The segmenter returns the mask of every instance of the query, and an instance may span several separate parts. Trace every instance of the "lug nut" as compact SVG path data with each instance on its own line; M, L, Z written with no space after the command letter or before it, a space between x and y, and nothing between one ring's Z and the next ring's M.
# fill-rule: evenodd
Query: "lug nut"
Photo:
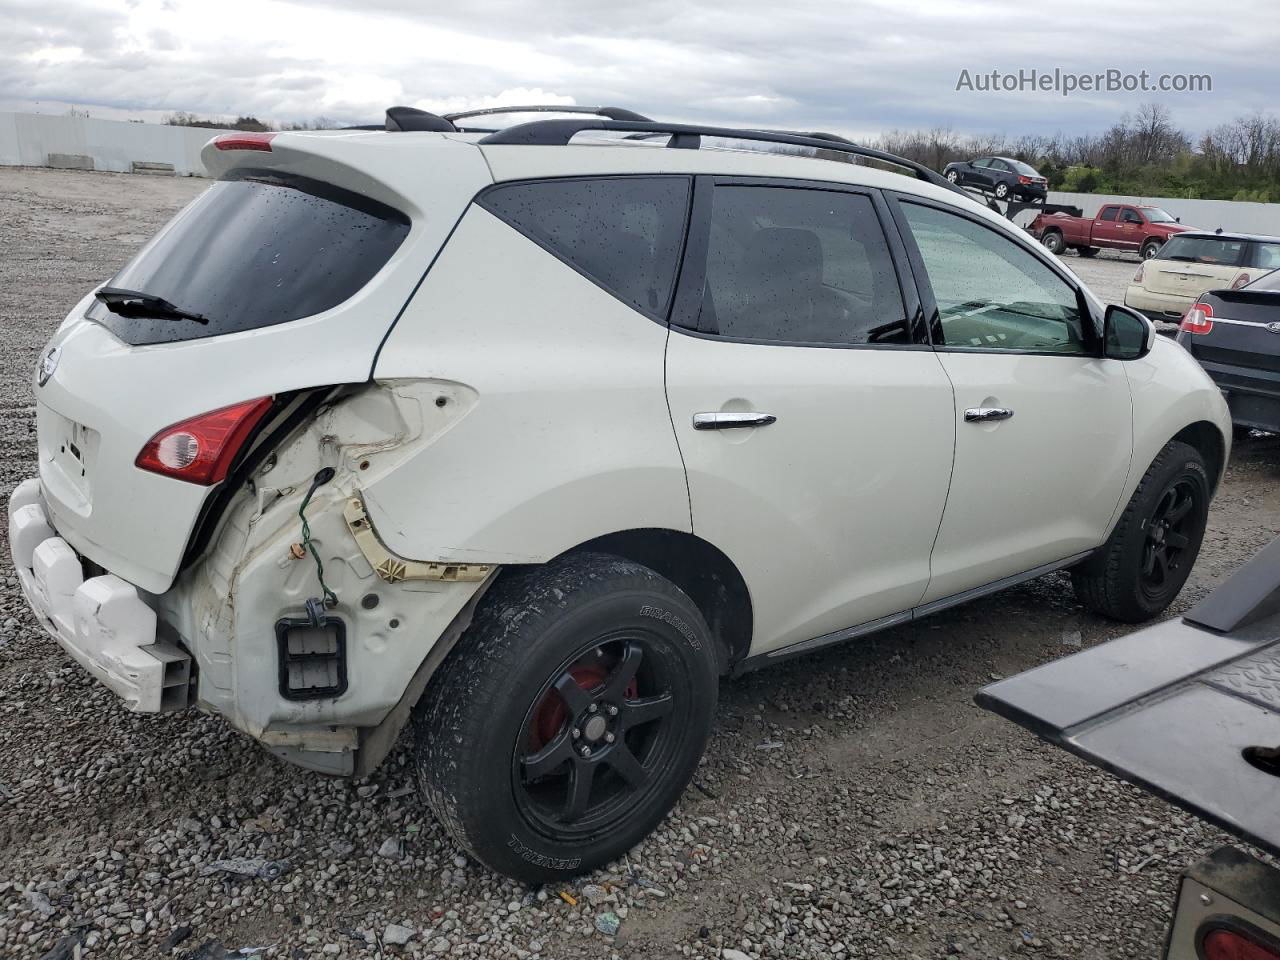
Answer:
M585 758L589 758L591 755L591 750L589 746L583 745L580 749L580 754Z
M611 743L615 742L616 737L611 731L605 735L605 740L607 743Z
M598 711L598 705L594 703L589 705L588 710L589 713L594 713Z
M581 736L581 730L576 727L572 729L571 734L573 739L579 739Z
M607 707L607 711L610 716L616 716L619 711L616 705L611 704Z

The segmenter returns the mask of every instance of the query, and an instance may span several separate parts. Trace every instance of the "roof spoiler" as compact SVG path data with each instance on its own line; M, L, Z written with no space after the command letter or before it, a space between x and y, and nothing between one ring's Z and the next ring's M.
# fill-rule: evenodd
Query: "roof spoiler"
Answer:
M872 148L863 147L831 134L805 134L782 131L767 131L681 124L603 120L553 119L523 123L489 134L478 142L483 145L567 145L576 134L586 131L611 131L632 134L670 134L668 148L699 149L703 137L783 144L844 153L893 165L908 170L918 179L963 195L965 192L928 167L911 160Z
M450 120L427 111L405 106L395 106L387 109L384 130L391 132L456 132L456 128Z

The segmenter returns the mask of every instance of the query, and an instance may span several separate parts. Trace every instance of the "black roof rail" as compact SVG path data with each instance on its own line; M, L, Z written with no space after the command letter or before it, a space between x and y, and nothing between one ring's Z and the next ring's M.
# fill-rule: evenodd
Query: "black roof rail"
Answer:
M552 119L523 123L492 133L477 142L482 145L567 145L576 134L586 131L605 131L631 133L670 134L669 148L699 149L703 137L776 143L846 153L904 168L923 181L965 195L964 191L931 169L914 161L872 148L863 147L829 134L803 134L790 132L727 128L697 125L604 120Z
M594 107L567 105L529 105L527 106L507 106L484 108L447 114L443 117L452 123L467 118L500 114L533 113L547 112L581 114L603 117L614 121L653 122L647 117L624 108L601 106Z
M451 121L446 118L415 108L404 106L394 106L386 110L385 130L392 132L424 131L429 132L456 132L456 128Z

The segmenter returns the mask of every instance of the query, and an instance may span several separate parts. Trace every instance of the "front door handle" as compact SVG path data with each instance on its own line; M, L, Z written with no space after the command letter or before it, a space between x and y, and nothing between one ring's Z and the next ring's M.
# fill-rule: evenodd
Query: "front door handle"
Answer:
M1014 413L1012 409L1000 407L978 407L966 409L964 413L965 422L977 423L1007 420L1013 417Z
M709 412L707 413L695 413L692 419L693 429L698 430L717 430L766 426L775 422L777 418L772 414L756 412Z

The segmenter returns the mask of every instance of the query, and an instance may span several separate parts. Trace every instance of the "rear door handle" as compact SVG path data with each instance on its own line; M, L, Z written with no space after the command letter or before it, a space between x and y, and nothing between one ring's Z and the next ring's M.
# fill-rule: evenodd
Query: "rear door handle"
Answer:
M708 412L694 414L692 420L694 430L718 430L757 427L765 426L776 422L776 416L767 413L753 412Z
M980 407L966 409L964 413L964 422L974 422L978 423L1007 420L1013 417L1014 413L1012 409L1000 407Z

